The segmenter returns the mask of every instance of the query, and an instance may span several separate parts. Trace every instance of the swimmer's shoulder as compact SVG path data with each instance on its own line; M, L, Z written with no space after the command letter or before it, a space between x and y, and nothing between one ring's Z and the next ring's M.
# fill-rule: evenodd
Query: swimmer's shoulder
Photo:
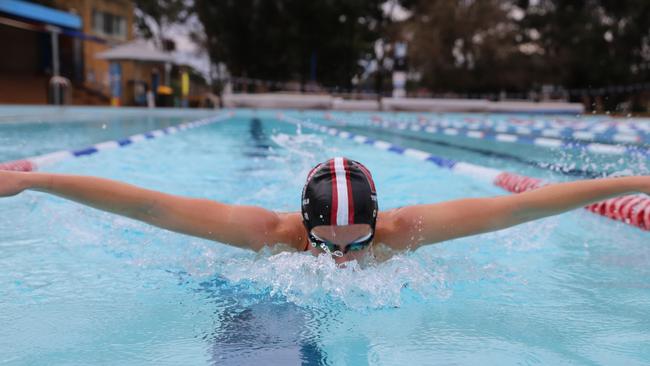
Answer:
M307 240L306 231L303 224L300 212L278 212L277 215L280 220L275 235L275 244L281 243L300 251L304 250L308 241Z
M403 207L382 211L381 210L378 214L375 232L375 243L383 245L393 250L404 250L415 249L410 246L411 238L413 235L412 230L407 229L409 226L405 224L403 215L399 215Z
M377 216L377 220L375 230L374 243L381 243L390 247L392 247L391 243L397 233L398 227L395 213L397 209L393 209L385 211L380 211Z

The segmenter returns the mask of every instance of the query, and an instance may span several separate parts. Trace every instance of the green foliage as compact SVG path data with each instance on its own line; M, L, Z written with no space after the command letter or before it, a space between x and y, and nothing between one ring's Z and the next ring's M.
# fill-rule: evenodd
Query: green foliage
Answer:
M205 34L197 37L207 50L214 65L223 62L233 76L276 81L314 81L321 85L350 88L352 78L368 72L360 65L374 60L379 67L369 79L361 80L364 85L374 84L376 90L381 92L383 83L390 75L390 70L382 66L386 55L375 54L374 45L380 39L385 45L397 41L408 41L409 69L421 75L420 85L434 92L495 93L500 91L525 92L550 84L570 89L599 88L650 81L650 1L640 0L309 0L137 0L136 5L145 16L138 20L143 33L152 36L164 34L161 28L183 19L191 12L195 13L203 26ZM382 8L392 3L408 9L412 15L407 20L395 23ZM415 88L413 80L409 80L409 87Z
M139 12L136 12L135 24L141 34L146 38L155 40L161 48L165 45L165 28L174 23L183 23L187 18L189 9L184 0L135 0L134 3Z
M384 15L380 8L383 1L375 0L281 0L271 1L249 0L196 0L195 10L204 27L208 51L213 62L224 62L232 75L267 80L298 80L304 83L311 80L314 75L315 80L323 85L349 87L353 76L362 72L359 61L371 54L374 41L380 37L379 19Z
M412 67L421 72L426 86L435 91L481 92L510 91L527 91L545 84L559 85L569 89L595 88L648 81L650 65L650 2L639 0L618 1L614 0L579 0L497 1L421 0L414 5L414 15L404 26L413 35L410 44Z
M548 73L554 74L557 81L570 88L591 87L629 83L640 77L647 76L633 72L634 65L648 60L643 58L644 43L647 47L650 31L650 3L646 1L589 1L545 0L534 6L526 6L526 16L521 22L523 29L537 29L540 34L539 44L546 51L545 58L552 63Z

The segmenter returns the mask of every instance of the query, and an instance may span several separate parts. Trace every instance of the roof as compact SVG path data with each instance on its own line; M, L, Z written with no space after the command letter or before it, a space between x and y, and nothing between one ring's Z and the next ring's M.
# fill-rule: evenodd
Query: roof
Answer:
M171 54L158 50L148 42L143 40L136 40L115 47L109 50L97 54L96 58L113 61L132 60L150 62L174 62L174 59Z
M64 11L62 11L36 4L18 0L0 0L0 11L5 13L25 19L41 22L57 26L76 29L80 29L82 25L81 17Z

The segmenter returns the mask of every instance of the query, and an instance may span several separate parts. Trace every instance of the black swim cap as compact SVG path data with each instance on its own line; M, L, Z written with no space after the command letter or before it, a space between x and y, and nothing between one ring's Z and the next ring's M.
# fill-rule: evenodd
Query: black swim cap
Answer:
M308 175L302 194L302 214L303 222L309 233L315 226L326 225L334 225L369 224L374 231L378 211L378 207L375 186L370 173L365 166L358 162L341 157L337 157L319 164L313 168Z

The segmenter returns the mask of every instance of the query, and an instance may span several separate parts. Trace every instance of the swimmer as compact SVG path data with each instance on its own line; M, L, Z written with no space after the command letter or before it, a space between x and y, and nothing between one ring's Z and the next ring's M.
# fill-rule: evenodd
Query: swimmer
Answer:
M554 184L524 193L494 197L461 199L433 204L413 205L379 212L376 192L371 174L360 162L338 157L319 164L310 171L302 193L301 212L289 213L274 212L260 207L226 204L211 200L182 197L146 189L115 181L96 177L30 172L0 171L0 197L13 196L25 190L46 192L102 210L134 219L165 229L256 251L282 243L299 251L308 251L315 255L327 253L338 263L367 258L376 245L382 244L395 251L415 250L421 246L457 238L499 230L530 221L558 214L605 199L625 194L640 193L650 194L650 176L636 176L596 179Z

